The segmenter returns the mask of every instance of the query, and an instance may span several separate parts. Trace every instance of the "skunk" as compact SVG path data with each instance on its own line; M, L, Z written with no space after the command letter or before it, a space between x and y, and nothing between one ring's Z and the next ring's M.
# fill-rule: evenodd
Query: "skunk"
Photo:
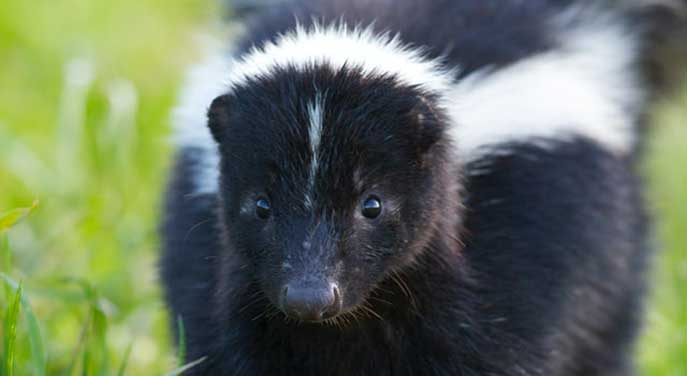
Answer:
M240 41L192 70L174 119L178 151L167 190L161 229L162 244L161 277L171 317L183 322L187 361L196 364L186 375L632 375L632 349L640 326L647 264L651 254L650 232L636 169L646 111L653 88L644 68L645 31L622 7L594 1L544 0L322 0L281 3L250 16Z

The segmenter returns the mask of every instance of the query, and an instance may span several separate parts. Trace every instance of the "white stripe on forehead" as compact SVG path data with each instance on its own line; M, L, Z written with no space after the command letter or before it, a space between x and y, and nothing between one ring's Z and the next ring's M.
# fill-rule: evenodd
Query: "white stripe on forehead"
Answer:
M361 69L364 74L394 74L400 82L407 85L414 86L437 93L445 92L453 82L454 72L448 70L438 61L425 58L421 49L413 49L402 44L398 37L392 37L387 34L374 34L372 27L362 28L351 28L343 24L327 26L315 25L308 28L298 25L294 30L280 36L273 42L268 42L259 48L255 48L234 62L228 81L230 85L240 85L250 78L258 76L268 76L275 67L292 67L298 69L305 69L314 65L327 64L336 70L345 67Z
M314 99L308 103L309 140L312 158L310 163L310 167L308 181L308 191L306 194L305 200L306 206L312 208L313 204L312 198L314 192L315 178L319 165L319 150L324 118L324 99L321 93L317 92Z

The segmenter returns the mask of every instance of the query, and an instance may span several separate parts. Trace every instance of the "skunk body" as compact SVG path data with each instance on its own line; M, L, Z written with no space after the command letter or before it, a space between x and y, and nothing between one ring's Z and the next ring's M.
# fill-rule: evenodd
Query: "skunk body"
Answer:
M558 0L498 1L468 0L394 1L335 0L296 2L270 10L255 18L233 52L208 61L192 73L175 118L179 153L168 188L162 231L162 278L172 315L184 321L188 361L204 359L189 375L631 375L630 353L638 329L647 256L647 227L634 164L646 98L639 64L642 48L640 34L631 28L622 14L594 3Z

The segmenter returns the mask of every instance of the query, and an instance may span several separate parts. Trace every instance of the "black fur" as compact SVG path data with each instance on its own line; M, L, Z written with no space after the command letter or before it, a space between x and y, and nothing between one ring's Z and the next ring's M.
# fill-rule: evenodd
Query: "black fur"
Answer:
M532 144L500 144L499 153L464 166L453 155L442 110L431 93L400 84L393 76L367 76L349 69L336 72L323 65L303 71L285 68L243 84L212 103L208 121L222 156L219 194L193 194L193 168L200 154L194 149L181 149L168 190L162 233L163 244L162 277L170 310L186 324L187 360L205 359L187 375L629 375L632 369L630 353L638 325L648 249L646 223L631 158L620 157L583 138ZM343 14L346 20L365 23L377 18L376 28L400 31L404 40L424 46L469 70L505 64L550 47L545 27L547 16L566 1L401 1L390 7L385 0L365 9L360 1L342 0L294 8L293 13L333 19ZM293 278L335 279L343 291L343 314L330 323L296 322L278 310L281 287ZM310 189L308 174L312 160L308 127L308 106L319 93L325 103L319 162L310 205L303 201ZM293 25L288 13L274 13L259 23L265 29L252 31L243 46L267 39ZM386 212L376 220L360 217L360 202L372 193L381 198ZM252 216L251 205L258 196L268 196L274 208L268 221Z

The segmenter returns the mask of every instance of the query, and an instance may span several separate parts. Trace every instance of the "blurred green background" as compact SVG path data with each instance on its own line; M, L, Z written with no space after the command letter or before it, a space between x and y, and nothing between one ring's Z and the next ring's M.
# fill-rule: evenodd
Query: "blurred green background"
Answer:
M0 375L164 375L178 366L157 284L156 259L157 248L156 227L161 189L170 160L169 117L185 67L201 56L203 35L219 31L218 3L210 0L1 0L0 5L0 273L0 328L1 338ZM643 375L687 375L687 86L683 85L675 97L660 102L654 111L650 145L643 169L649 188L648 197L657 221L657 245L662 250L655 263L646 327L636 356ZM38 207L11 229L2 231L14 219L27 213L10 209L30 207L38 199ZM18 283L22 284L23 302L16 300Z

